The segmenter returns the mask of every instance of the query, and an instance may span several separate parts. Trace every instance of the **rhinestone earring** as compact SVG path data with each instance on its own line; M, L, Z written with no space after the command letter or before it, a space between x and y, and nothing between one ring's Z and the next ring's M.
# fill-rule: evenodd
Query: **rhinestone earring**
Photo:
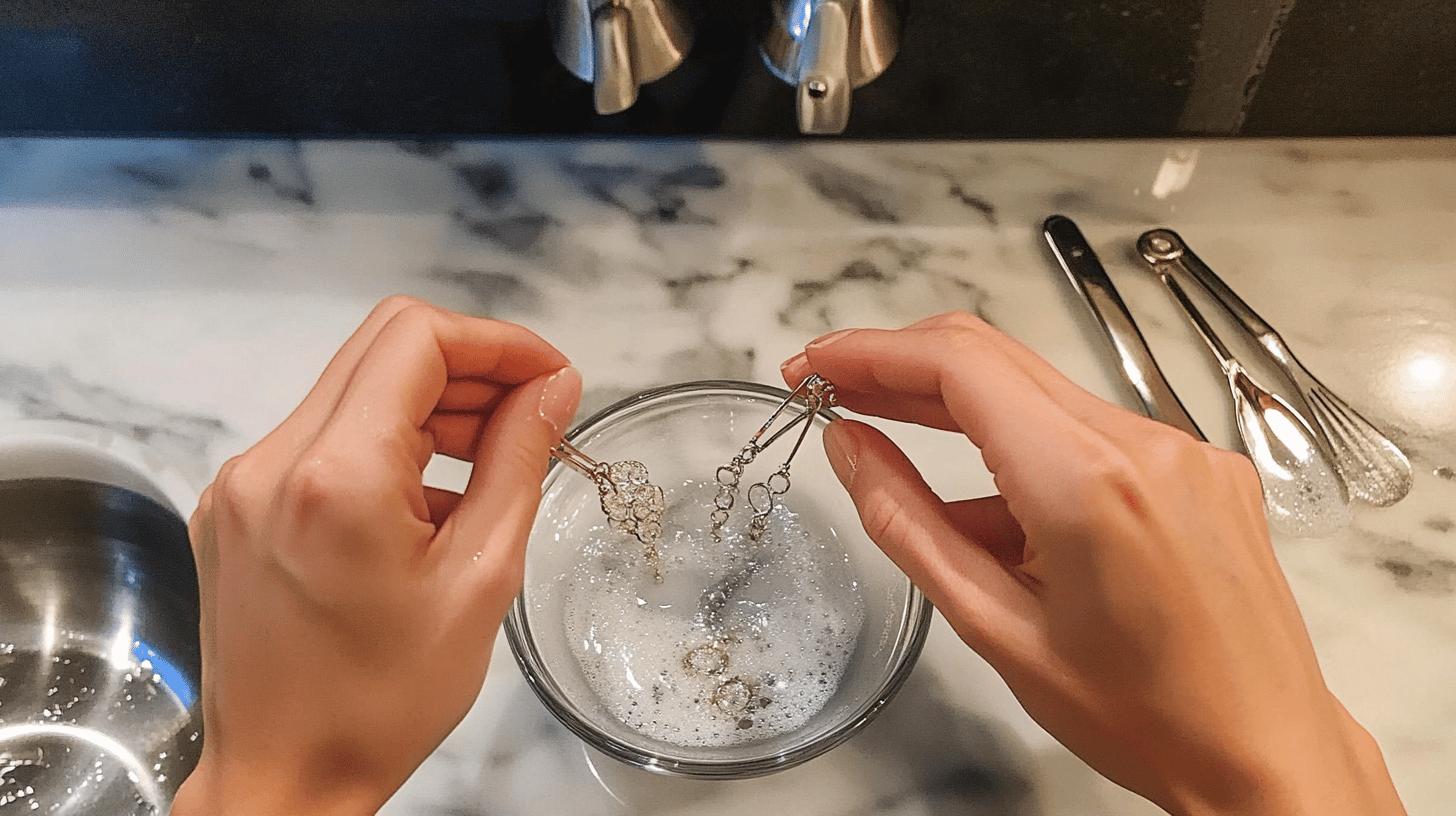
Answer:
M598 488L601 508L613 530L634 536L643 546L645 557L658 584L664 580L658 543L661 537L665 500L662 488L652 483L646 466L640 462L629 460L607 463L598 462L565 440L552 450L553 456L572 469L591 479Z

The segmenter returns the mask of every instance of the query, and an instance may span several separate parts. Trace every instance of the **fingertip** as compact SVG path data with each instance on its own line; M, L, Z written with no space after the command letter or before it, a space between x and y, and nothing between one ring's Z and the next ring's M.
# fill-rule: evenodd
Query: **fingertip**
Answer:
M564 434L571 422L579 405L582 389L582 379L578 370L568 365L550 374L542 385L538 403L538 415L547 422L556 438Z
M821 336L810 342L806 347L806 349L816 350L824 348L841 339L859 330L855 329L840 329Z
M803 352L799 352L783 362L780 367L781 374L786 384L792 387L796 385L810 374L807 355Z
M852 420L836 420L827 426L823 434L823 440L827 456L835 473L846 489L852 488L858 469L860 445L856 426L862 425Z

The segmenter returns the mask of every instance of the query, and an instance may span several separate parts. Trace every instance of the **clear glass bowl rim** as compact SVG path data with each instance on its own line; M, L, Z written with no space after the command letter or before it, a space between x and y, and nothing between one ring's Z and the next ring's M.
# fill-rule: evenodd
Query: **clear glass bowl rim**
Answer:
M513 602L504 624L508 645L527 683L548 711L581 740L599 751L622 762L650 772L672 776L726 779L743 779L788 769L831 750L864 728L897 693L918 660L930 627L932 605L912 583L895 649L897 659L874 695L842 722L812 740L779 753L743 759L711 760L671 756L625 742L600 730L578 712L551 680L529 635L524 590ZM790 395L786 389L739 380L701 380L646 389L609 405L578 424L565 436L569 441L591 432L623 412L646 403L698 392L724 392L771 398L774 404ZM840 417L826 407L818 413L831 421ZM553 459L543 484L561 463Z

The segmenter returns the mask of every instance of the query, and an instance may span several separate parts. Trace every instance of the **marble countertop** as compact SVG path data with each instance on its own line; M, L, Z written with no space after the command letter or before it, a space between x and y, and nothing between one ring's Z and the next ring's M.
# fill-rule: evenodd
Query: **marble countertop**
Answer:
M499 142L462 144L0 140L0 421L56 417L103 426L143 444L174 477L199 490L215 467L281 420L373 301L390 292L412 292L452 308L524 322L561 346L585 374L587 412L644 386L724 376L777 382L777 361L831 327L902 324L948 308L970 309L1023 340L1093 391L1132 406L1104 338L1042 249L1038 225L1052 211L1075 217L1102 256L1184 401L1217 443L1232 445L1232 424L1220 375L1164 294L1129 257L1134 236L1155 224L1173 227L1284 334L1311 370L1394 436L1417 465L1414 493L1394 509L1358 508L1352 528L1330 539L1276 541L1333 688L1380 740L1412 814L1446 813L1456 797L1456 250L1456 141L812 144ZM535 701L501 641L486 688L471 715L385 809L387 814L731 814L786 808L801 815L1132 814L1157 811L1089 771L1028 719L992 671L939 622L907 687L869 729L829 755L779 775L734 784L659 780L591 755ZM945 496L988 494L991 482L972 452L948 456L939 433L892 428Z

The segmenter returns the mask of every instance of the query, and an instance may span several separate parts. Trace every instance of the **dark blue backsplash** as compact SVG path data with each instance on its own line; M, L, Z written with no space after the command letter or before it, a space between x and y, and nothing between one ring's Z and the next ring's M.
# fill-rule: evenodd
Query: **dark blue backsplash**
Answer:
M550 48L543 0L189 0L0 0L0 131L11 133L155 133L433 136L487 134L663 134L774 137L795 135L793 91L764 70L752 34L764 22L768 0L697 0L700 23L693 52L679 69L645 89L628 113L603 118L592 113L590 89L557 65ZM1224 135L1383 135L1456 133L1456 4L1445 0L1298 0L1281 20L1293 0L907 0L902 48L892 67L874 83L855 92L849 137L1025 137Z

